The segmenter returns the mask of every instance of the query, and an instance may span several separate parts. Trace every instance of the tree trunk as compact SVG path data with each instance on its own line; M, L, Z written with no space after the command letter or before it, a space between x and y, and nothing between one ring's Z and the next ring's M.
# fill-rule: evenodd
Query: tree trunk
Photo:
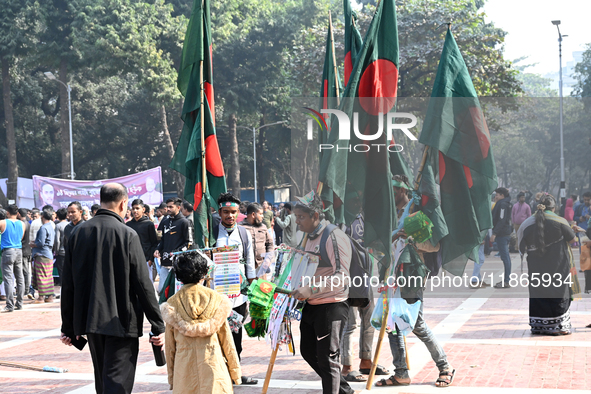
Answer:
M69 122L68 107L70 104L68 101L68 92L66 86L68 84L67 79L67 71L68 63L66 59L62 58L60 62L59 73L59 79L64 85L60 84L60 99L61 103L60 110L60 119L61 141L62 165L61 174L63 178L70 178L70 165L69 136Z
M9 60L6 58L2 58L2 72L3 94L5 121L8 156L8 170L7 193L7 199L16 201L17 193L18 169L16 151L16 142L14 126L12 101L11 100L10 80L9 71Z
M230 173L228 174L230 189L233 194L240 199L240 191L241 187L240 180L240 172L239 155L237 137L236 118L236 114L230 114L228 126L229 128L230 152Z
M167 122L167 118L166 109L164 103L161 106L161 118L162 128L164 137L164 141L168 154L170 162L174 155L174 148L168 126ZM184 197L184 177L178 172L174 170L171 170L173 176L173 180L175 184L178 196L182 198Z

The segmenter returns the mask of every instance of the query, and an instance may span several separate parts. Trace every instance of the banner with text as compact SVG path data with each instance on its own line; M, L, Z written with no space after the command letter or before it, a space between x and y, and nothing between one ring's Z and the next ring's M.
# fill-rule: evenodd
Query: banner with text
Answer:
M158 167L142 172L112 179L83 181L60 179L33 175L33 183L35 206L41 208L46 205L52 205L56 210L60 208L67 208L68 204L74 201L78 201L84 206L90 207L94 204L100 204L100 189L103 184L113 182L117 182L121 183L127 187L130 204L134 199L141 198L143 202L153 206L158 206L163 200L161 167Z

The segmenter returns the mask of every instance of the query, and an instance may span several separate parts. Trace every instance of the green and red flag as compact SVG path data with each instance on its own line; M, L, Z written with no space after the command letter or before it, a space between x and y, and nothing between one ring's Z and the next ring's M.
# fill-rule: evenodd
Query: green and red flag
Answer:
M204 237L211 240L211 215L209 207L214 204L220 194L227 191L224 171L215 130L215 110L213 81L210 5L210 0L195 0L184 42L177 83L178 89L185 98L181 117L185 124L170 167L186 176L184 197L195 206L194 218L195 226L194 238L198 246L204 247ZM204 99L203 112L204 124L201 130L201 74L203 78ZM202 154L202 133L205 146L205 155ZM206 169L207 179L202 179L204 164Z
M347 85L355 63L362 46L362 39L356 25L357 15L352 9L350 0L343 0L345 24L345 46L344 69L345 86Z
M392 175L390 169L387 135L384 126L386 114L394 107L396 100L399 56L396 12L394 0L382 0L379 4L353 68L339 109L349 116L349 128L341 130L341 123L333 120L328 142L336 147L326 152L322 157L319 180L331 188L338 197L345 202L345 223L350 224L362 208L365 217L364 245L374 251L378 257L378 269L382 278L390 264L390 250L394 211L393 191L391 184ZM350 139L341 138L346 136Z
M467 258L473 258L474 249L483 241L486 230L492 227L490 197L497 185L496 169L492 151L490 136L477 95L466 65L450 29L448 30L426 117L419 141L429 147L429 157L427 161L431 166L431 176L424 172L422 182L432 183L434 177L440 185L441 208L449 234L441 239L441 243L444 267L450 272L460 276L464 271ZM433 205L432 197L427 192L423 196L423 206Z
M343 91L342 83L336 71L334 44L334 37L332 29L332 22L329 18L326 41L325 57L323 71L320 93L320 109L334 109L338 108L340 95ZM343 223L343 208L330 187L327 186L322 188L320 196L324 202L326 210L325 214L330 222L338 224ZM328 141L328 134L330 127L330 118L329 114L318 114L324 119L324 123L321 124L319 130L319 144L326 144ZM319 153L320 162L322 159L322 149ZM337 202L337 207L335 207L335 202Z

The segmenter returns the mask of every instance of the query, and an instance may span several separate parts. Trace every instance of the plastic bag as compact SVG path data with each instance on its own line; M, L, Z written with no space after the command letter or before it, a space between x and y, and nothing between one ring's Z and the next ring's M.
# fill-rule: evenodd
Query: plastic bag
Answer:
M393 298L390 299L389 306L389 314L400 331L406 336L414 329L422 303L420 300L412 304L408 304L400 295L400 289L398 288L395 293Z
M382 325L383 317L384 310L387 302L387 297L385 292L381 293L380 297L377 301L371 316L371 324L375 329L380 330Z

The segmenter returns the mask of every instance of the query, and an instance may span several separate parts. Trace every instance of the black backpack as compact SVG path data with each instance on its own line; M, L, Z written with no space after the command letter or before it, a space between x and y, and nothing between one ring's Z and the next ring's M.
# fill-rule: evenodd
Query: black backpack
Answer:
M370 304L371 288L370 283L372 267L371 266L371 259L366 249L348 235L347 236L351 244L352 256L349 271L350 271L351 285L349 288L349 295L348 302L350 306L363 308ZM340 271L340 259L336 237L333 232L338 227L333 224L328 224L324 230L320 242L320 259L328 263L329 261L325 246L329 235L332 240L334 250L336 270L335 273Z

